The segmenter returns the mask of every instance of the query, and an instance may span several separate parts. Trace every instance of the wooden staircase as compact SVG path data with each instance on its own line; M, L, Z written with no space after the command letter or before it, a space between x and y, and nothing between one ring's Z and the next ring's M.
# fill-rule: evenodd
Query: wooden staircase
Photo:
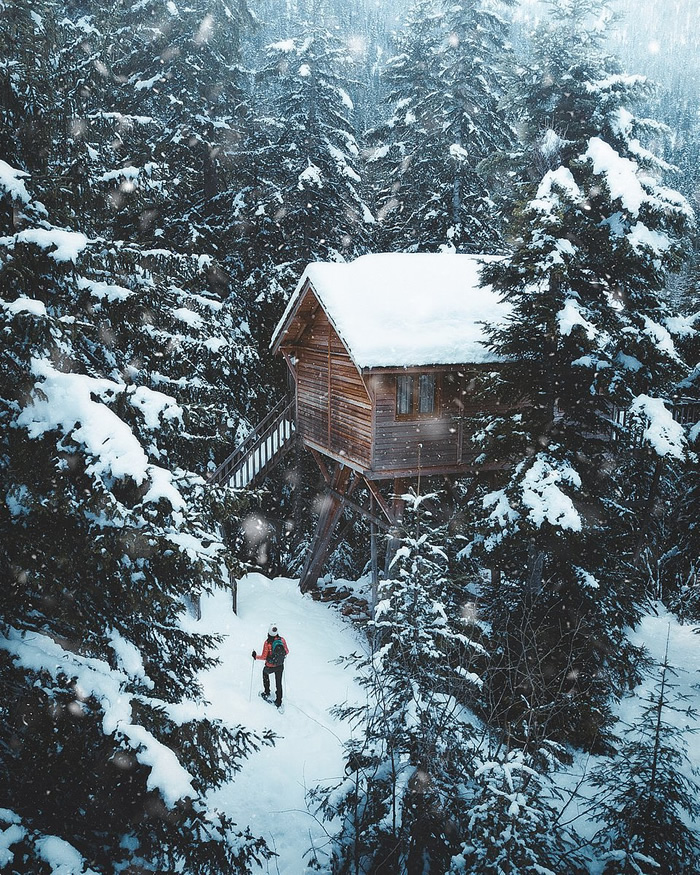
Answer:
M286 397L281 400L219 466L207 479L210 484L229 486L236 488L252 487L259 483L270 470L294 446L296 435L295 412L295 399Z

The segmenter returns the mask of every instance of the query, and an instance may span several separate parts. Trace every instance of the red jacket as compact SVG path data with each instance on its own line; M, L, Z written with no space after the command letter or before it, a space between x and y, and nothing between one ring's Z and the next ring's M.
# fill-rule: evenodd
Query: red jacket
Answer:
M256 655L256 659L261 660L265 660L266 666L273 668L275 664L269 663L267 658L271 656L272 648L272 641L275 640L268 637L265 641L261 653ZM290 652L285 639L281 636L275 636L281 639L284 646L286 655Z

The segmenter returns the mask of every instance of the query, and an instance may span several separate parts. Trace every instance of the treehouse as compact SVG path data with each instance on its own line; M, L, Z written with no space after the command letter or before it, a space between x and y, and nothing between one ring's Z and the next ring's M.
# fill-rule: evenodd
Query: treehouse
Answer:
M312 263L306 268L271 339L271 349L285 358L294 384L294 398L282 399L209 478L209 482L241 488L255 485L294 446L304 446L314 457L325 481L326 495L315 536L302 575L302 590L316 584L329 550L333 531L345 507L351 507L369 518L373 534L378 526L390 532L402 521L402 496L414 480L437 476L448 478L484 468L478 465L469 432L469 417L480 409L473 394L478 371L499 366L499 360L486 344L485 323L501 322L509 309L490 288L480 284L480 265L497 257L468 255L387 253L362 256L351 263ZM376 570L376 540L373 536L373 566Z
M474 454L461 428L464 416L475 410L470 395L476 371L493 365L497 360L485 345L483 322L501 319L506 307L489 288L480 288L479 271L483 258L467 255L389 253L364 256L350 263L314 263L307 267L272 338L272 350L283 355L293 376L296 392L296 430L304 445L316 455L343 465L374 481L408 477L459 474L474 466Z
M285 358L295 385L295 434L316 459L326 481L329 495L310 560L315 552L318 562L306 567L305 585L315 583L330 537L344 505L356 506L350 497L359 484L365 486L371 498L370 520L394 526L401 511L400 501L388 499L379 484L391 480L391 496L401 495L412 478L459 475L475 469L475 453L465 429L466 418L477 409L472 397L477 371L497 365L497 359L485 343L484 322L500 321L507 306L479 280L480 266L489 258L470 255L385 253L364 256L350 263L315 263L308 265L272 337L271 349Z

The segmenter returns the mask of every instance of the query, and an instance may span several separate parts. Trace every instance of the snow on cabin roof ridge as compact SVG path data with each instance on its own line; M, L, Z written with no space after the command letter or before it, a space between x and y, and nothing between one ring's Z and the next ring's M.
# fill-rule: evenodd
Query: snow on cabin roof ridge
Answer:
M503 258L498 256L444 253L377 253L362 256L350 262L313 262L307 266L272 337L271 348L277 345L308 281L327 315L358 368L401 367L495 362L501 360L487 346L484 322L501 323L510 308L491 288L480 284L480 269L482 264Z

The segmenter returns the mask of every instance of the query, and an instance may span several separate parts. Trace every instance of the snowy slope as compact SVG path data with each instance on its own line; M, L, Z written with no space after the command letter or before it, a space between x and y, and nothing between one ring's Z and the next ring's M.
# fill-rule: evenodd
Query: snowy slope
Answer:
M266 747L245 761L241 775L211 795L212 804L231 815L240 827L249 825L254 835L262 835L278 855L257 871L277 875L308 875L315 871L305 865L308 851L313 845L323 863L328 846L327 825L319 823L307 807L305 793L308 788L343 775L342 742L350 736L350 728L333 719L328 709L348 699L357 701L364 696L350 672L333 661L364 647L355 630L331 607L301 594L296 580L280 579L270 580L260 574L249 574L239 583L239 614L233 614L229 596L219 592L203 603L199 630L227 635L220 649L221 664L201 677L212 716L261 731L269 728L280 736L274 748ZM668 635L670 663L681 669L677 678L678 692L689 697L689 704L700 700L696 686L700 680L700 638L691 626L682 626L659 603L629 636L637 644L643 644L654 661L662 662ZM572 822L584 840L592 837L599 826L588 819L595 793L585 778L604 758L578 754L571 766L555 775L562 793L563 819ZM262 663L255 662L251 696L251 651L261 649L269 623L276 621L291 650L285 668L285 714L258 698ZM654 681L653 672L619 704L617 735L625 737L627 724L634 722ZM686 734L690 762L700 766L700 732ZM668 713L669 722L700 728L700 721Z
M674 687L673 693L684 699L684 707L692 707L700 711L700 638L697 625L682 625L659 601L652 606L652 612L644 616L628 637L635 645L644 647L649 657L657 666L663 662L668 641L668 661L674 670L674 676L669 678ZM601 826L588 819L597 792L586 782L592 769L606 761L601 757L579 754L574 759L572 766L555 775L555 779L563 794L562 801L566 806L566 822L572 822L581 836L590 839ZM641 683L618 703L616 710L618 721L612 732L623 741L630 736L630 727L637 721L653 690L659 674L653 665L643 676ZM700 717L669 710L664 710L664 721L683 730L690 765L683 770L689 779L698 780L692 773L692 767L700 768ZM695 829L700 829L700 824L695 824Z
M350 729L334 720L328 712L335 705L349 699L356 701L363 695L350 672L332 661L362 648L362 642L350 625L333 609L300 593L297 581L285 579L270 580L260 574L249 574L239 582L238 615L232 613L230 596L219 592L202 603L202 619L197 625L201 631L222 633L227 636L220 649L221 664L201 677L205 695L210 704L209 713L228 722L263 731L269 728L280 736L274 747L266 747L246 760L241 773L229 784L212 794L211 803L232 816L240 828L249 825L253 834L263 836L278 855L258 871L285 875L302 875L308 871L303 860L313 843L318 852L328 842L324 829L307 809L304 791L327 779L342 776L344 765L341 743L349 737ZM291 651L285 663L285 714L260 699L262 661L255 661L251 697L251 650L260 652L271 622L276 622Z

